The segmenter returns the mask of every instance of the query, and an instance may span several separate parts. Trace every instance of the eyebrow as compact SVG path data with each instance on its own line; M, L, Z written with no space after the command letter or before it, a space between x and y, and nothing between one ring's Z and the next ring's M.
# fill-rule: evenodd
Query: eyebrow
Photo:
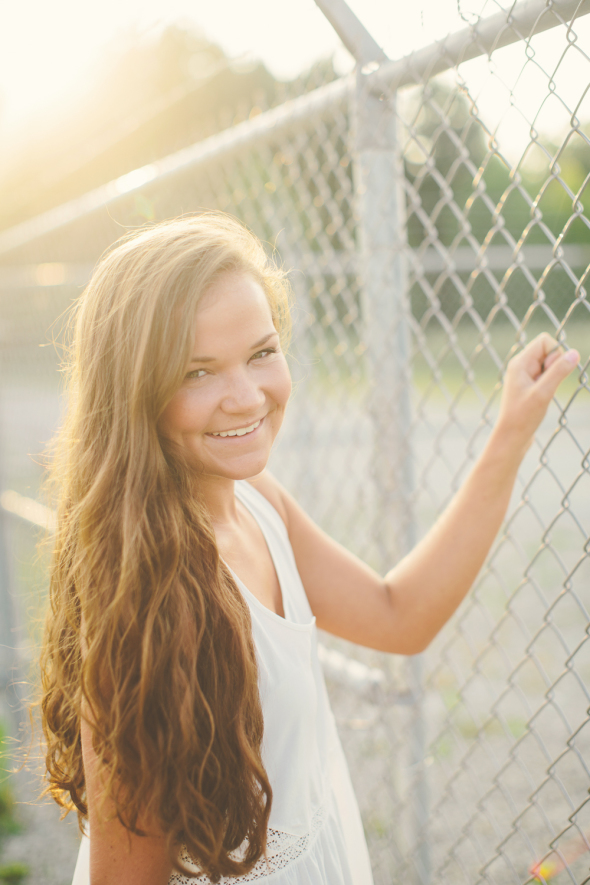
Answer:
M271 338L278 335L278 331L273 330L251 346L250 350L255 350L263 345ZM215 357L192 356L190 363L206 363L215 361Z

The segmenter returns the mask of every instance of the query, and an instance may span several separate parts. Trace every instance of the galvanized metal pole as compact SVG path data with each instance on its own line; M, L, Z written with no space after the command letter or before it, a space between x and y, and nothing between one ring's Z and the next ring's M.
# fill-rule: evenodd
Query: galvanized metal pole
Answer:
M411 411L410 310L406 258L407 246L403 156L397 133L396 94L371 85L378 78L374 69L387 60L383 51L343 0L315 0L357 61L355 100L356 134L356 181L363 289L363 320L367 359L372 384L369 406L373 430L373 479L375 503L373 532L383 571L408 553L415 543L415 526L412 508L414 482L411 443ZM417 885L427 885L430 880L427 792L424 764L425 742L421 656L409 660L409 680L414 699L411 733L411 762L412 782L408 801L412 810L412 848L407 870L402 873L403 879L412 878Z
M373 62L382 62L388 60L386 54L344 0L315 0L317 4L357 63L362 65Z
M359 69L357 83L357 140L358 202L364 303L363 307L366 353L372 384L369 406L374 436L373 465L375 500L375 520L373 532L384 571L409 552L416 542L412 502L414 485L411 440L411 413L410 310L406 259L407 246L403 158L397 136L396 95L377 94L371 86L370 74ZM422 690L422 661L419 655L408 661L410 687L413 694L411 737L411 763L412 781L409 800L413 818L412 870L409 874L418 885L426 885L430 880L428 833L427 788L424 767L425 743Z

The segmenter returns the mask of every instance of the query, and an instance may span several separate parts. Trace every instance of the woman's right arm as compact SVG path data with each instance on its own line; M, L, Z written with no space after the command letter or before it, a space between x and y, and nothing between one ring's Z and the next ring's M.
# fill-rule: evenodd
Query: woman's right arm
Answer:
M108 800L103 803L104 780L100 770L101 765L92 746L92 733L90 725L83 716L81 730L82 748L89 813L90 841L90 885L160 885L167 885L172 869L166 846L166 840L162 835L152 834L142 837L129 832L114 815L114 804Z

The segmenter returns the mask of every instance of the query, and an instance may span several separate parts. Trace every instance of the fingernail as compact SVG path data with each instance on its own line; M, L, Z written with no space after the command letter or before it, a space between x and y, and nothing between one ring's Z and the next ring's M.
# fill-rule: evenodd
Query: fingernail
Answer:
M569 350L565 355L565 360L572 364L576 365L579 361L580 357L579 353L575 350Z

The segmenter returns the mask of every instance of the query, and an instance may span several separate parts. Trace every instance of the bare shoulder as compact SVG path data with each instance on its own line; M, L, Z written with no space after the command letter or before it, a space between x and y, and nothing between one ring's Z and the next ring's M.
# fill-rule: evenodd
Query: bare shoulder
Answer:
M399 632L395 634L389 591L381 577L323 531L273 476L265 471L250 482L276 509L286 525L298 572L318 627L333 634L372 648L397 651L403 647Z
M264 470L262 473L248 480L251 485L266 498L271 505L276 509L286 526L288 531L290 526L288 499L289 497L283 487L278 481L268 470Z

